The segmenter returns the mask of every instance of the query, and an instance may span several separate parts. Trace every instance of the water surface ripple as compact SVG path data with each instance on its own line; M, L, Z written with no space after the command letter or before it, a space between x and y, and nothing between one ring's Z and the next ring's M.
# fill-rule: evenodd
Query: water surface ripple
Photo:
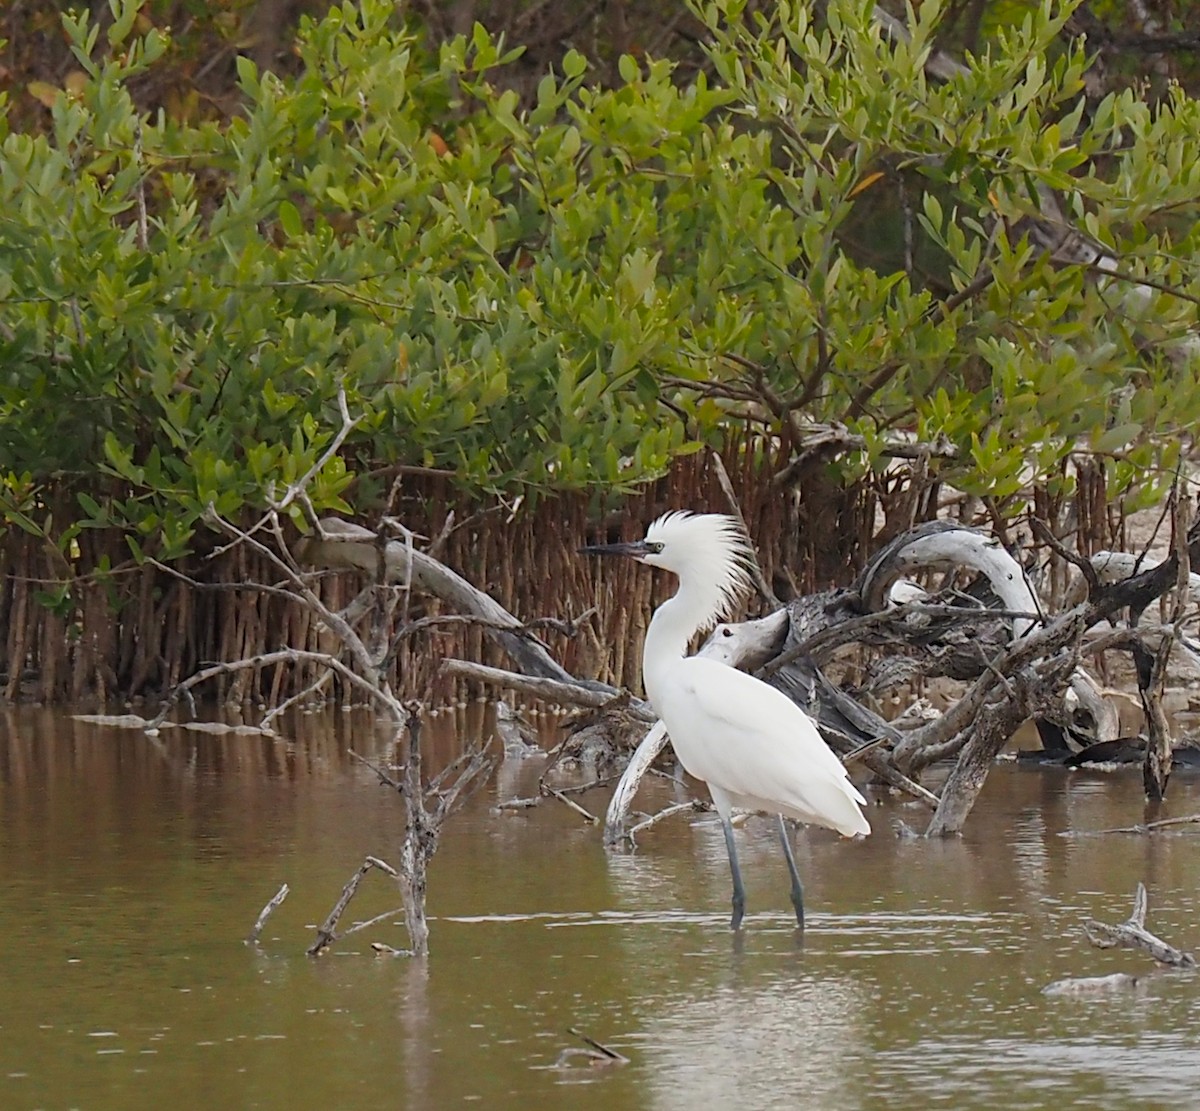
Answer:
M430 877L431 955L427 965L373 956L370 942L406 943L398 915L309 960L303 951L352 872L368 853L392 859L404 820L391 793L345 753L386 754L387 737L363 714L298 716L290 740L167 731L156 741L29 707L0 716L0 933L6 941L0 1008L0 1108L443 1108L459 1106L683 1109L786 1106L794 1109L1193 1108L1200 1105L1197 977L1156 973L1139 954L1090 949L1080 928L1084 918L1124 919L1139 880L1150 890L1150 928L1184 949L1200 946L1200 826L1181 826L1159 835L1072 835L1145 820L1137 771L1108 776L997 766L963 838L934 844L897 836L924 818L901 800L881 797L869 812L876 833L857 845L816 830L795 838L811 921L802 939L794 929L773 823L751 819L739 834L748 898L746 929L737 938L728 931L728 877L720 827L712 816L679 817L646 833L636 854L605 854L597 831L555 802L521 812L495 812L500 799L534 792L539 763L503 771L447 829ZM1141 976L1135 989L1061 998L1041 993L1050 981L1119 971ZM580 1047L567 1028L576 1028L627 1056L627 1066L594 1068L563 1050ZM350 912L362 920L400 905L388 880L372 873ZM431 761L486 724L476 716L430 728ZM1176 775L1162 818L1200 811L1199 781ZM293 889L255 948L242 943L259 910L284 880ZM677 787L659 781L638 802L647 811L675 799ZM595 813L605 806L601 792L583 799Z

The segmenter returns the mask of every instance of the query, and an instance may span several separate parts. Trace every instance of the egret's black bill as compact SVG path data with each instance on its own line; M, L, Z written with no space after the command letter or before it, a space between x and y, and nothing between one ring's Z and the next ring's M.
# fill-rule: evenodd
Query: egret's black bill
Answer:
M589 554L611 556L622 556L635 557L647 555L650 550L644 540L629 542L623 542L612 544L590 545L584 546L577 549L579 554Z

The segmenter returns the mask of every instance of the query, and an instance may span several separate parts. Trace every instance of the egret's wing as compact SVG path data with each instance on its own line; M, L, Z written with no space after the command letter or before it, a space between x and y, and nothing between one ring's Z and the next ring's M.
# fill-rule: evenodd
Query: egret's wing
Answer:
M732 796L735 805L787 814L801 820L829 826L849 835L870 830L858 807L865 801L850 781L840 760L827 746L811 720L782 693L751 676L708 659L689 657L674 667L659 709L681 762L688 772Z

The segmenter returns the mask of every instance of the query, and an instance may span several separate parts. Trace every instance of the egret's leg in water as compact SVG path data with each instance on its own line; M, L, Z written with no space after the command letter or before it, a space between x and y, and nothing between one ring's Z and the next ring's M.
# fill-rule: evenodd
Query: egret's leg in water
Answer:
M738 930L744 914L745 906L745 893L737 856L733 827L729 815L722 815L721 818L730 866L733 886L732 899L732 910L731 929Z
M795 910L798 928L804 929L803 888L790 842L786 820L782 815L778 815L779 830L784 853L791 878L791 901Z

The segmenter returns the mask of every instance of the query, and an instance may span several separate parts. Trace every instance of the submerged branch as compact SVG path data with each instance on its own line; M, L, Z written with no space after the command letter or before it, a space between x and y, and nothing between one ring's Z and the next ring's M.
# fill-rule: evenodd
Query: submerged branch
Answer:
M1068 978L1052 982L1042 989L1046 996L1084 996L1106 994L1115 991L1123 991L1136 989L1141 981L1139 977L1123 973L1115 973L1105 976Z
M546 795L554 798L582 817L589 824L598 825L601 820L591 813L560 790L541 782L539 786L540 791Z
M1145 928L1148 900L1145 885L1139 882L1135 895L1133 911L1126 921L1115 926L1101 923L1093 919L1086 920L1083 927L1086 934L1093 945L1102 948L1123 947L1144 951L1161 964L1177 968L1193 968L1197 963L1191 954L1177 949L1160 939Z
M636 839L638 834L655 826L663 821L682 813L700 813L711 812L714 808L712 804L698 799L694 799L688 802L670 805L639 822L629 829L625 835L630 845L636 847Z
M1172 827L1200 823L1200 813L1185 816L1163 819L1122 827L1114 827L1096 830L1076 831L1072 830L1062 831L1059 835L1063 837L1074 837L1097 836L1115 834L1145 834Z
M381 922L403 916L403 908L399 907L379 914L365 921L354 924L343 931L338 936L339 941L353 934L369 928ZM396 955L411 955L410 951L393 951ZM372 948L377 947L373 944Z
M569 1047L563 1049L556 1060L555 1067L561 1068L567 1065L574 1059L582 1057L592 1066L611 1066L628 1064L630 1059L574 1028L568 1028L567 1032L585 1043L589 1048L585 1049L581 1048Z
M381 785L385 785L403 794L404 784L393 778L375 764L350 748L346 753L353 759L364 765L376 775Z
M290 891L288 883L284 883L263 908L249 934L246 939L246 944L257 944L263 929L270 915L284 902Z
M356 893L359 885L366 874L374 868L383 871L394 878L398 876L397 871L385 862L374 856L367 856L362 864L344 887L341 895L325 920L317 931L317 937L306 951L308 956L317 956L342 936L335 931L341 916Z

